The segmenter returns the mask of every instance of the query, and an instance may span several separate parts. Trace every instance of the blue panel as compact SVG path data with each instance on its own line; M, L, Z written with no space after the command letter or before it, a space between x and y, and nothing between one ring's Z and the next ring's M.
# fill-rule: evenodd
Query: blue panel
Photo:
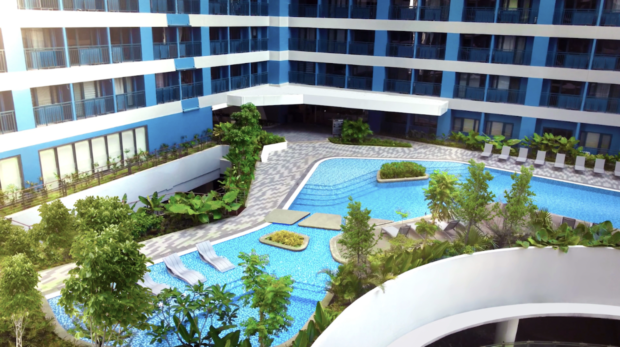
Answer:
M145 90L146 104L147 107L157 105L156 94L156 85L155 76L154 74L144 75Z
M288 43L290 32L288 27L268 27L268 49L271 51L284 51L288 50Z
M184 113L187 112L200 109L199 108L199 103L198 98L193 98L189 99L186 99L182 100L182 108Z
M203 77L203 95L210 95L212 94L211 75L211 68L204 68L202 69Z
M451 0L450 3L450 8L449 21L455 22L459 22L462 21L464 5L464 0Z
M209 56L210 54L210 41L209 28L207 27L201 27L201 36L202 56Z
M5 58L8 72L26 71L26 64L21 33L21 29L18 27L7 26L2 28L2 34L4 41Z
M376 19L389 19L389 13L390 1L378 1L376 2L377 6L377 10Z
M188 58L182 58L174 59L175 67L177 71L181 70L185 70L194 69L195 67L194 62L194 58L190 57Z
M268 80L269 84L278 84L287 83L288 81L289 61L268 61Z
M543 85L543 79L535 78L528 78L528 80L526 92L525 105L530 106L540 106L540 101Z
M29 88L24 90L13 90L12 94L16 119L18 131L33 129L36 127L33 109L33 105L32 101L31 92Z
M553 23L553 19L555 8L556 1L547 0L540 0L540 5L538 13L538 17L537 24L542 25L548 25Z
M384 83L386 74L386 70L385 67L379 67L375 66L374 68L373 66L373 77L372 90L375 91L383 92L384 88Z
M447 71L442 72L441 92L440 96L444 98L452 98L453 96L454 87L456 79L456 74L455 72Z
M149 61L154 60L153 38L152 33L152 28L148 27L141 27L140 30L141 39L142 57L143 61Z
M384 115L384 112L380 111L368 111L368 123L370 127L371 130L375 133L377 133L381 131L381 127L382 119Z
M200 0L200 14L208 14L209 4L209 0ZM204 36L203 37L204 39Z
M546 64L547 54L549 47L550 38L546 37L535 37L534 40L532 51L531 66L545 66Z
M460 43L460 34L448 33L447 36L446 45L445 60L450 60L454 61L458 60L458 54Z
M484 134L485 120L485 113L481 113L481 115L480 119L478 132L482 134L483 132Z
M280 17L287 17L289 12L288 8L289 2L288 0L270 0L268 3L269 9L268 14L269 12L269 16Z
M436 135L439 136L449 136L451 128L452 110L449 109L447 112L440 116L439 117L437 127L437 131Z
M139 12L144 13L150 13L151 11L151 1L149 0L139 0ZM149 30L151 29L149 28L148 28Z
M386 51L388 40L388 32L386 31L375 31L375 35L374 54L376 56L386 56Z
M169 26L189 26L189 15L187 14L167 14L168 27Z

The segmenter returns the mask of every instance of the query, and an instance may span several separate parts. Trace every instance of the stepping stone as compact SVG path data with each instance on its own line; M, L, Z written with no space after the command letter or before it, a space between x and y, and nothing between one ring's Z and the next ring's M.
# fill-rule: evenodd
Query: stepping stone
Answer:
M341 230L342 217L340 215L319 213L315 213L298 224L300 226L314 228L333 230Z
M274 209L265 217L265 221L271 223L283 224L288 225L292 225L296 223L300 220L309 215L311 213L307 212L290 210L278 209Z

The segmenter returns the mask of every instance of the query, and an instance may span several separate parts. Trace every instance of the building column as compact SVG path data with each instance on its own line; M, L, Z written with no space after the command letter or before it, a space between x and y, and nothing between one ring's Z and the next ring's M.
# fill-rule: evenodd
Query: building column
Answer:
M536 129L536 123L537 119L535 118L525 117L521 117L521 121L519 135L518 139L522 139L526 136L530 137L535 133Z
M462 21L464 6L464 0L451 0L450 3L449 21L452 22L460 22Z
M494 343L497 344L501 344L514 343L516 338L518 327L519 319L514 319L512 320L498 322L496 326L495 338Z
M482 111L481 115L479 127L478 131L480 134L484 134L485 122L485 113L483 112Z

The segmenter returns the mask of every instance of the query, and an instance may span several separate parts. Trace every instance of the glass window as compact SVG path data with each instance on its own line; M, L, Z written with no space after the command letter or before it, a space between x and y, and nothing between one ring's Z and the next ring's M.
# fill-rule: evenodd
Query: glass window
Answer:
M111 162L117 162L121 160L122 159L121 155L120 138L119 134L115 134L111 135L107 135L108 150L108 160Z
M466 133L472 131L478 131L479 125L479 120L467 118L454 118L453 123L453 127L452 131L459 132L464 132Z
M135 154L135 146L134 141L133 130L128 131L122 132L122 141L124 157L126 159L133 157Z
M463 130L461 131L466 132L475 131L477 130L475 125L476 121L472 119L464 119L463 124Z
M14 157L6 159L0 160L0 188L5 191L13 189L22 189L21 178L21 173L19 165L19 161L18 157Z
M55 151L54 149L49 149L39 152L43 180L46 183L55 181L59 178L57 176L58 174Z
M87 141L83 141L75 143L75 149L77 165L77 172L81 173L86 172L90 172L92 169L91 153L90 148L90 144L88 140Z
M146 139L146 128L143 127L135 129L136 142L137 148L137 153L144 152L148 151L147 150Z
M60 173L59 174L62 179L69 175L75 173L75 161L73 149L73 145L64 145L66 146L57 147L58 165Z
M103 137L99 137L91 140L93 159L94 166L96 171L101 171L107 169L107 162L108 158L106 149L105 138Z

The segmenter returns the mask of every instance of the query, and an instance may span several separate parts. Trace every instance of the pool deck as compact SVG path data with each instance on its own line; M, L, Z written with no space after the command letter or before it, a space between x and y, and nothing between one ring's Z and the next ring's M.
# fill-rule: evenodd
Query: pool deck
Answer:
M142 252L155 261L173 253L185 252L194 248L197 243L207 240L216 241L246 232L265 223L264 219L272 210L283 207L317 162L328 158L341 157L445 160L466 162L473 158L486 163L487 167L515 171L519 170L522 165L516 163L513 157L506 161L499 161L496 154L486 159L480 160L480 153L462 149L412 142L413 148L397 148L337 145L327 141L328 134L321 132L302 131L286 127L277 127L269 130L286 138L289 143L287 150L276 152L270 156L268 163L258 163L254 181L251 188L246 208L239 216L214 223L199 226L145 241ZM584 173L575 173L571 166L559 171L553 169L553 163L547 163L543 166L536 168L534 174L541 177L563 180L569 182L616 190L620 190L620 180L613 177L612 173L607 172L603 175L595 175L590 168ZM45 296L59 291L68 272L74 265L69 264L42 271L39 288ZM533 160L528 160L527 165L533 165Z

